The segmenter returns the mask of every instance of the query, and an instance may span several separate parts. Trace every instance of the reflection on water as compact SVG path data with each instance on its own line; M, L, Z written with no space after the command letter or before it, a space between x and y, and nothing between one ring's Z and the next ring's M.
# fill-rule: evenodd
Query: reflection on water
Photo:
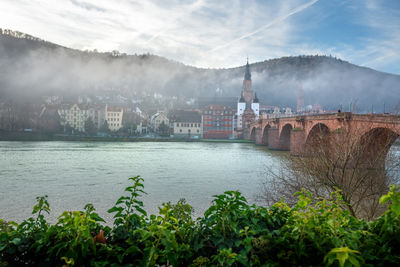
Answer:
M142 142L132 143L70 142L0 142L0 218L19 221L29 216L36 196L48 195L52 211L52 219L61 214L63 210L81 210L86 203L92 203L100 214L109 221L111 220L106 211L113 205L128 184L128 177L140 175L145 179L145 190L148 194L143 198L147 212L155 213L161 203L169 201L175 202L183 197L195 208L195 214L202 214L209 205L213 195L229 190L240 190L252 203L264 176L265 166L279 163L279 158L282 153L269 151L264 147L257 147L251 144L227 143L176 143L168 142L162 143Z

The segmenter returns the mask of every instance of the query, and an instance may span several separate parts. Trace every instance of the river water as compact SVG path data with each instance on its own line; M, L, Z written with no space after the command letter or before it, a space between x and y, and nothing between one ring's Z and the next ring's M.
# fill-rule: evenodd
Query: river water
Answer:
M92 203L100 215L108 222L113 221L107 211L123 193L123 189L129 185L128 178L140 174L144 179L145 190L148 194L143 198L146 211L157 214L159 205L168 201L175 202L182 198L192 205L196 215L200 215L209 207L214 195L222 193L227 190L240 190L250 203L254 203L260 191L260 185L265 179L266 168L274 165L278 166L282 156L287 154L283 152L271 152L267 148L241 143L129 142L0 142L0 219L20 221L30 216L36 196L47 195L52 209L49 219L53 221L65 210L82 210L86 203Z

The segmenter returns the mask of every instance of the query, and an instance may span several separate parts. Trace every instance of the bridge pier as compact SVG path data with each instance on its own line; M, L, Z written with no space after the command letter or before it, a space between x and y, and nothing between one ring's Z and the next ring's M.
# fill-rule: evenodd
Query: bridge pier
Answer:
M271 128L269 129L268 130L268 148L271 150L282 150L280 145L280 141L279 130L278 128Z
M257 127L255 131L255 144L258 145L264 145L263 142L263 133L261 128L259 127Z
M245 128L244 130L243 128L242 134L242 138L247 140L251 140L250 134L251 136L250 129L251 128Z
M290 134L290 152L292 156L299 156L304 155L304 153L306 138L305 131L303 130L299 130L295 129L297 130L292 130Z

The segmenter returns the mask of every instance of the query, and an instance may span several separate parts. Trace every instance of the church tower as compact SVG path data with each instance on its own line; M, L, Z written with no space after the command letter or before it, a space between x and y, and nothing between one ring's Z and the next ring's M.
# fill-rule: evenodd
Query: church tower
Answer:
M252 84L251 77L250 67L249 65L248 58L247 61L245 72L242 89L242 93L246 103L246 106L250 107L253 100Z
M252 85L250 67L249 63L247 58L245 70L244 78L242 87L241 96L237 104L237 120L236 125L238 130L240 130L247 127L248 124L255 120L259 118L259 102L257 96L253 97Z

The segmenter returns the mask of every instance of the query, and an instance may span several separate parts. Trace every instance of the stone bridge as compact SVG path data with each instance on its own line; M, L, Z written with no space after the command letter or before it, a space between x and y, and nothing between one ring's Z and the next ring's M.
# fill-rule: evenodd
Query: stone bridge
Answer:
M355 114L348 112L342 112L340 113L311 115L265 119L260 119L252 124L244 132L245 139L254 140L256 145L264 145L273 150L289 150L291 154L297 156L307 154L307 151L314 147L316 140L335 139L339 143L345 143L349 146L348 138L354 140L353 144L356 143L360 144L366 155L376 153L377 149L381 148L385 150L385 155L390 147L400 135L400 115L384 114ZM332 142L325 140L326 144Z

